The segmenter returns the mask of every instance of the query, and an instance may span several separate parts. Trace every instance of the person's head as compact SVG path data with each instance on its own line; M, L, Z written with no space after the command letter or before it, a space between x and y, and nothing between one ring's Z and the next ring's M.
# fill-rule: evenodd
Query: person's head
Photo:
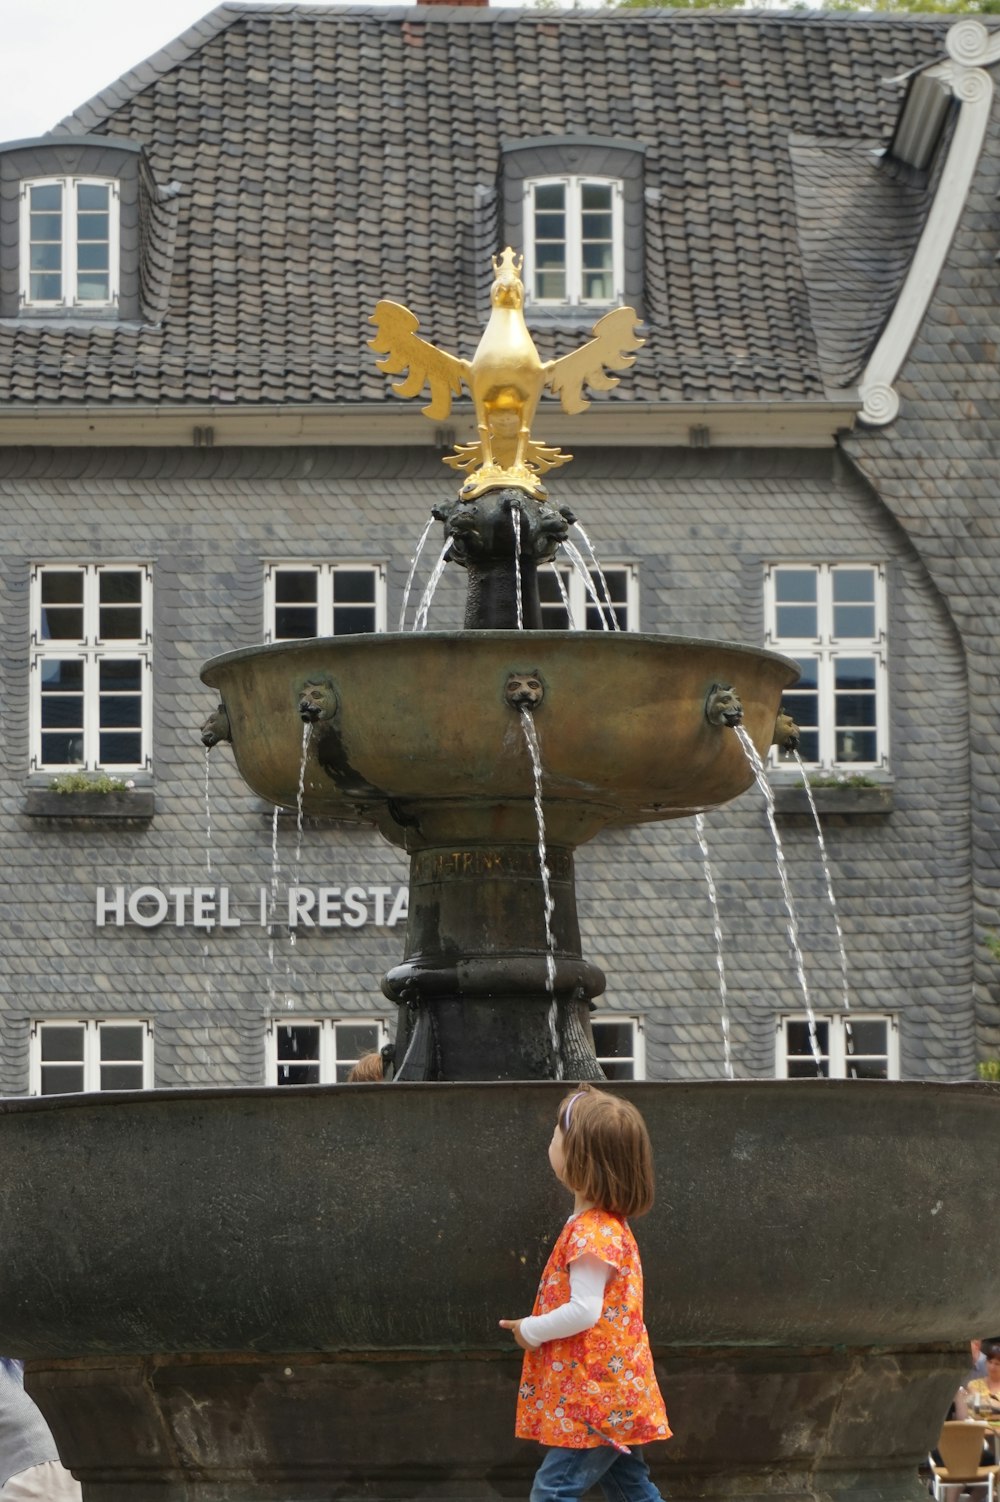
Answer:
M548 1155L554 1171L562 1183L583 1199L606 1211L624 1218L645 1214L653 1205L654 1179L651 1146L644 1121L632 1103L584 1084L564 1098L560 1105Z
M347 1077L347 1082L381 1082L383 1078L383 1061L380 1053L375 1051L364 1055L357 1061L350 1071Z
M982 1343L982 1352L985 1357L988 1371L994 1379L1000 1378L1000 1339L986 1339Z

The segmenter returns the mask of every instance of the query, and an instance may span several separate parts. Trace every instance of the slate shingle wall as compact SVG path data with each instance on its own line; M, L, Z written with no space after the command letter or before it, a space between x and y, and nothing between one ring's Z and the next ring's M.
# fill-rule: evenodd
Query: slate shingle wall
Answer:
M192 929L95 928L94 886L201 882L205 871L204 759L197 728L214 701L197 676L205 657L261 639L263 559L290 557L387 559L390 567L389 622L396 621L411 548L430 509L452 482L427 451L296 450L0 451L0 689L4 704L0 833L9 867L0 899L0 1089L26 1089L26 1022L37 1016L150 1015L155 1023L157 1084L256 1082L262 1077L264 1019L269 1003L267 935L251 926L208 937ZM768 559L886 559L892 578L892 725L897 811L883 824L830 824L827 832L859 1008L900 1010L904 1072L950 1076L969 1072L973 1058L969 926L966 705L962 653L953 628L906 537L867 488L833 454L593 451L578 458L557 492L578 511L604 560L640 563L643 630L760 641L762 566ZM145 829L51 824L22 815L27 763L27 580L30 561L152 557L155 572L156 818ZM585 952L609 971L608 1005L645 1014L651 1076L719 1076L721 1055L711 922L692 825L684 821L601 837L577 857ZM735 1056L739 1072L772 1074L775 1012L800 1008L786 947L778 883L759 799L752 793L708 821L728 945ZM403 931L366 928L305 934L293 954L280 942L273 988L306 1008L384 1010L377 978L402 952ZM248 896L269 880L271 821L236 775L228 749L217 748L210 758L213 878ZM403 857L365 829L306 828L300 876L305 885L399 883L406 877ZM790 824L785 835L817 1006L839 999L839 968L813 834ZM461 580L445 583L431 625L455 626L461 615ZM283 885L294 862L294 822L284 818L278 833Z
M919 551L962 637L967 660L971 743L973 862L971 870L976 919L976 1000L980 1049L993 1057L1000 1053L1000 972L981 942L984 932L1000 928L1000 848L998 844L997 735L994 708L1000 687L997 665L997 583L1000 566L1000 370L1000 281L996 259L1000 246L1000 109L996 97L987 139L963 217L923 325L897 384L902 403L899 418L887 429L857 432L845 444Z

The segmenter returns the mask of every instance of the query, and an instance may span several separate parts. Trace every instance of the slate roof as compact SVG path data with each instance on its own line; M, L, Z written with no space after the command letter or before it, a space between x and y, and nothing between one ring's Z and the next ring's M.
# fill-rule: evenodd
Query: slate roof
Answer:
M5 323L0 329L0 401L11 403L295 403L393 400L366 347L373 304L384 295L411 306L434 343L471 355L488 309L489 253L496 248L500 141L572 132L645 144L647 346L611 400L819 399L830 386L852 384L898 286L927 203L879 171L870 151L891 138L901 93L883 80L941 57L948 19L738 15L339 7L227 3L62 123L66 131L127 136L144 144L158 183L180 182L169 297L157 301L159 320L119 328ZM864 295L832 299L817 217L824 180L841 206L849 243L836 292L863 262ZM537 337L544 355L579 343L576 322Z

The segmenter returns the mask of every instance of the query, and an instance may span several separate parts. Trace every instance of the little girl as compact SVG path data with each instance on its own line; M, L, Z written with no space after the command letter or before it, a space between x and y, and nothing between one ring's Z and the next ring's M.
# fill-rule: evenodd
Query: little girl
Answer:
M644 1121L631 1103L584 1085L561 1102L548 1156L557 1179L575 1195L574 1208L545 1266L531 1317L499 1321L525 1351L516 1422L516 1436L538 1441L547 1448L531 1490L531 1502L575 1502L597 1483L611 1502L660 1502L639 1445L671 1436L656 1378L643 1316L643 1282L639 1251L625 1217L647 1212L653 1201L652 1152Z

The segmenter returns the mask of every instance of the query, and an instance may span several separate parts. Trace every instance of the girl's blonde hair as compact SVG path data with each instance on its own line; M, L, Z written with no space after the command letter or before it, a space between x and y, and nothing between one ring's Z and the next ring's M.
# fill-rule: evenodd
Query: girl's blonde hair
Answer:
M347 1077L347 1082L380 1082L384 1079L383 1063L381 1055L377 1050L364 1055L354 1064Z
M564 1137L564 1179L569 1188L605 1211L624 1218L643 1215L651 1208L654 1198L654 1177L652 1151L647 1129L639 1111L628 1101L583 1084L561 1101L557 1120Z

